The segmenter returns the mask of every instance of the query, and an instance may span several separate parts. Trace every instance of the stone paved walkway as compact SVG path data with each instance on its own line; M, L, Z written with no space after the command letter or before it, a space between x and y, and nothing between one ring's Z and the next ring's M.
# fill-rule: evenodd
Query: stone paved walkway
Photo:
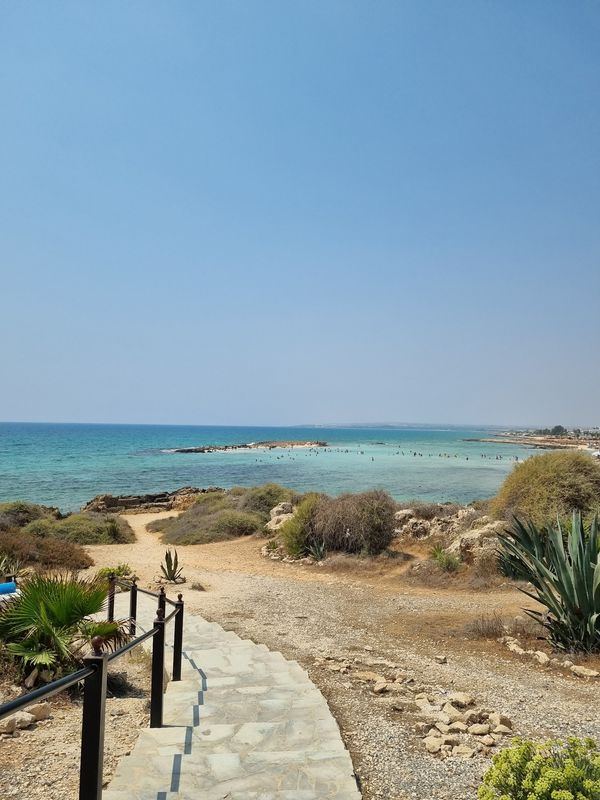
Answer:
M338 727L323 696L296 662L288 661L280 654L188 613L185 618L182 681L168 683L164 700L164 727L160 729L143 729L131 754L123 758L108 788L104 791L103 800L251 800L360 800L350 757L342 741ZM151 600L140 596L140 631L152 626L154 610ZM128 595L117 595L116 615L127 616ZM170 670L172 652L169 644L166 664ZM172 638L172 623L168 628L168 641Z

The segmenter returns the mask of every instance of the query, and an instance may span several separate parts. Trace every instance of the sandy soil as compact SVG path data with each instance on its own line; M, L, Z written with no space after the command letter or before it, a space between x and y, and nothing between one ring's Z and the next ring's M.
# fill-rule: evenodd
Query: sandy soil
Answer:
M299 661L325 694L339 722L367 800L405 800L409 798L474 798L480 777L489 765L489 757L440 759L426 753L415 729L417 722L410 694L420 690L442 695L454 689L473 693L479 706L509 714L517 734L532 736L590 735L600 741L600 723L594 710L597 702L597 684L514 656L498 643L467 638L464 625L479 615L495 611L508 619L521 613L524 597L511 585L485 592L458 585L434 589L408 582L405 562L378 561L371 565L350 560L334 560L333 566L290 564L264 558L259 552L265 540L252 537L225 542L177 548L187 581L182 588L187 608ZM138 537L135 544L89 547L97 566L128 562L140 578L140 585L153 586L165 549L157 534L148 533L145 524L158 517L172 516L172 512L127 516ZM373 670L390 680L400 671L413 680L402 701L372 692L372 685L356 679L357 670ZM446 665L435 662L438 655L446 655ZM206 591L191 590L193 583L200 583Z

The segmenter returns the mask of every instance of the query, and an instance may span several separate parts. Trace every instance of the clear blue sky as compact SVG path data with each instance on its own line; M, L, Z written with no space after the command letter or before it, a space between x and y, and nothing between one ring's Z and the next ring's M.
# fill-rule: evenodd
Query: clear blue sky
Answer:
M600 4L594 2L373 0L113 2L44 2L3 2L0 8L0 287L0 419L241 424L349 421L423 421L543 424L600 424Z

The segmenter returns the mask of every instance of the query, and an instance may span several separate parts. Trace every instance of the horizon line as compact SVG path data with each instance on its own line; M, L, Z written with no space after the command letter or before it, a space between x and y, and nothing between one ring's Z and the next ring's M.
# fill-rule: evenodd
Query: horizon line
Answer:
M520 430L546 426L540 424L463 422L399 422L382 421L368 422L315 422L268 424L210 423L130 422L67 421L45 420L0 420L0 425L58 425L73 426L170 427L241 428L362 428L392 427L396 428L411 427L492 428L506 428ZM565 427L591 429L599 426L579 424Z

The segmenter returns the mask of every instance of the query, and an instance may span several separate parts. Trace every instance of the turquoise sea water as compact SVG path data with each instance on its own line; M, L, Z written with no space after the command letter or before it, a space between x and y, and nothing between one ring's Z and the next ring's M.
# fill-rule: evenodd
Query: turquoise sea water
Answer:
M471 428L413 427L309 427L287 428L0 423L0 500L23 499L58 506L63 510L75 510L99 493L133 494L175 489L182 486L248 486L274 481L300 491L317 490L333 494L379 487L389 491L395 498L466 502L492 496L517 459L532 455L531 449L509 445L467 442L463 439L489 436L491 431ZM239 451L204 454L178 454L167 451L173 448L212 444L217 445L272 440L327 440L328 450L305 450Z

